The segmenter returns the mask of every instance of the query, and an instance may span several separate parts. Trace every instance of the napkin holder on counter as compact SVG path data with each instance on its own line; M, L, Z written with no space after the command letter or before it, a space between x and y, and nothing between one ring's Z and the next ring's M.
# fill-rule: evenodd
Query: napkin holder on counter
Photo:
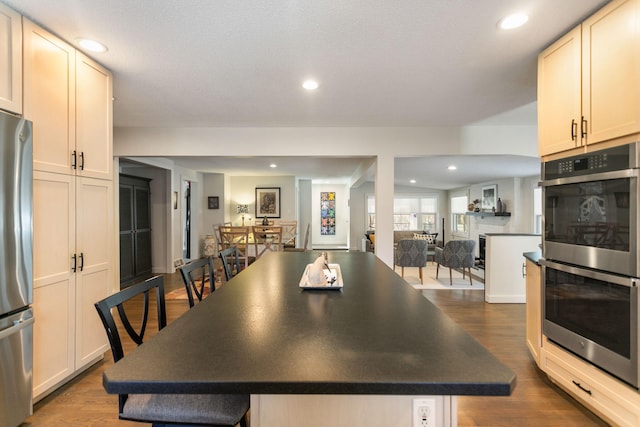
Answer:
M299 283L299 287L306 289L341 289L343 285L342 277L339 264L325 264L324 259L320 256L315 262L306 266Z

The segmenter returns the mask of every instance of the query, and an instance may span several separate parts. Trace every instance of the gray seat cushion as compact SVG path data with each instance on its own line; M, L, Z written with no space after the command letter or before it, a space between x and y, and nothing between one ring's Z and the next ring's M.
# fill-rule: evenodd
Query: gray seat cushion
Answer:
M152 422L208 424L227 424L231 426L236 424L248 410L250 402L250 395L210 395L188 394L130 394L124 405L121 417L127 419Z

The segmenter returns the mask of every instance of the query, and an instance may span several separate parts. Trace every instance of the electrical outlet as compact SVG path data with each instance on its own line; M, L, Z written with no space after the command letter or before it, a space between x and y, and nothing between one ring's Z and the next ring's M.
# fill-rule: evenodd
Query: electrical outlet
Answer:
M413 400L413 427L436 427L436 410L435 399L431 398L417 398Z

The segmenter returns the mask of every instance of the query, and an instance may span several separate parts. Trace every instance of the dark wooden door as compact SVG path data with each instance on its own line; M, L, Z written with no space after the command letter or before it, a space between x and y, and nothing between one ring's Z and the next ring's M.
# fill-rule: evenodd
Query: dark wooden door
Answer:
M120 220L120 280L121 284L142 276L150 274L152 269L151 256L150 186L149 179L125 175L121 174L119 190Z

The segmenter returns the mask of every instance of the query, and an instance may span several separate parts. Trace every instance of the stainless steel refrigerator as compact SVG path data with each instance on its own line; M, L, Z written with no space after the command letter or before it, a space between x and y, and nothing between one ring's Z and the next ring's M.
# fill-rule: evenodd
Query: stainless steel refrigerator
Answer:
M32 414L33 327L34 319L31 306L33 301L32 218L32 129L31 122L0 111L0 427L16 427Z

